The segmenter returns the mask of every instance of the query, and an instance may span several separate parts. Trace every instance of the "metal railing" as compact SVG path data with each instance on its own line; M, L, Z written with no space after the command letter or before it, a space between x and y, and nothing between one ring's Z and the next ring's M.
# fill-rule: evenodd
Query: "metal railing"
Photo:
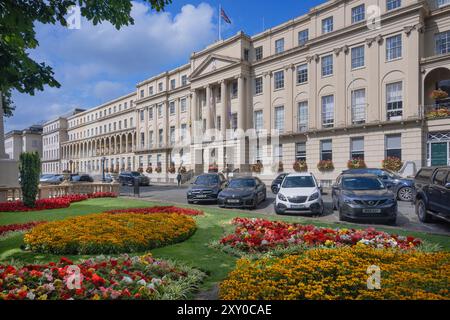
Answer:
M440 102L433 105L427 105L421 106L420 111L423 118L429 120L448 118L450 118L450 101L446 101L444 102Z

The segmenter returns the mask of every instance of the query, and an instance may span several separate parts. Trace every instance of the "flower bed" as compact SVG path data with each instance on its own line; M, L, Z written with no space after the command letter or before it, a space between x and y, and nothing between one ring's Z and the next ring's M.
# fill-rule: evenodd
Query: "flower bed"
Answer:
M236 268L220 286L220 298L228 300L269 300L302 299L331 300L340 299L346 300L355 299L449 299L450 261L450 253L443 252L435 253L428 253L416 251L403 252L395 250L353 247L354 248L324 249L316 249L307 251L302 255L290 255L280 258L267 258L256 261L242 259L238 261ZM373 265L378 266L381 270L381 290L368 290L367 285L369 276L366 270Z
M21 200L5 202L0 203L0 212L18 212L37 211L53 209L65 208L69 207L71 203L83 201L92 198L108 198L117 197L117 194L109 192L98 192L86 195L82 194L76 194L53 198L41 199L36 200L34 208L29 207L25 206Z
M72 218L60 221L51 222L35 227L23 237L28 249L37 252L59 254L99 254L141 252L183 241L189 238L196 230L196 224L192 217L173 213L157 213L148 215L129 213L115 214L104 213L100 214L94 214Z
M398 248L406 250L416 248L421 244L421 240L413 237L406 237L393 235L370 228L364 230L348 229L334 229L318 227L312 225L292 224L259 219L235 218L232 223L236 226L234 233L223 238L219 243L223 246L230 247L244 253L263 253L268 251L296 246L310 247L319 246L336 247L362 245L379 248Z
M32 265L21 267L6 265L0 265L0 299L45 300L90 299L94 300L135 299L153 300L158 299L185 299L187 295L193 292L205 275L196 270L167 261L154 259L151 255L139 257L130 257L125 255L118 258L109 258L99 257L87 260L76 265L80 271L80 286L74 288L75 282L70 280L69 266L73 265L72 261L62 257L59 263L52 263L44 265Z
M165 213L172 213L191 216L197 216L205 214L203 211L192 209L182 208L171 206L163 206L165 207L158 206L153 207L143 208L136 208L122 209L106 211L106 213L111 213L115 214L120 213L133 213L144 214Z
M32 221L34 222L30 222L21 224L13 224L0 226L0 237L4 237L6 235L10 233L17 232L23 232L27 231L40 224L45 223L45 221Z

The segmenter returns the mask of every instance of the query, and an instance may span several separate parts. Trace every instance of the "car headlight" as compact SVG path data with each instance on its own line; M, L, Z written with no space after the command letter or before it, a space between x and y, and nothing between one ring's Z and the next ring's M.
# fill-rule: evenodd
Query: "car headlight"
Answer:
M282 201L287 201L286 197L282 194L280 192L278 195L278 199Z
M349 204L353 203L353 200L349 198L344 198L344 203Z
M309 198L309 201L313 201L318 199L320 195L319 192L317 192L313 193Z

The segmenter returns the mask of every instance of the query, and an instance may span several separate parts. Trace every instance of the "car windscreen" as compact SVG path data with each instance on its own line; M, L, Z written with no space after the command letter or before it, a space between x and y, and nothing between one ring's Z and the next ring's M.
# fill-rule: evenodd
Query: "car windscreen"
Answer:
M379 190L386 189L384 185L379 179L370 177L349 177L345 178L345 176L342 180L342 186L344 190Z
M135 176L139 176L142 175L138 172L131 172L131 175L137 177Z
M388 178L395 179L399 179L403 178L394 172L389 170L384 171L386 172L386 174L390 177Z
M291 177L286 177L282 185L283 188L311 188L315 187L315 183L313 178L310 176L293 176Z
M194 183L196 185L214 185L219 183L219 179L218 176L212 175L207 175L203 176L198 176Z
M256 184L255 180L251 179L238 179L236 180L232 180L229 185L229 188L253 188L257 185Z

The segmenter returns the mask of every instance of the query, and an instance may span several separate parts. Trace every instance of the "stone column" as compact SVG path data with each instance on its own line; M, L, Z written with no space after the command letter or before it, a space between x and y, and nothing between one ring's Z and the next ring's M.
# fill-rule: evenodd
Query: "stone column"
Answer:
M294 126L295 118L295 111L296 109L294 105L294 91L295 81L294 72L295 68L294 65L289 65L285 67L286 81L285 97L286 105L284 108L285 116L285 132L292 132L296 131Z
M348 122L347 116L348 112L347 107L349 105L347 102L346 75L346 53L348 52L348 48L338 48L334 50L334 64L335 68L334 70L335 76L337 80L336 87L337 88L335 96L334 107L334 127L345 127L346 124L351 124L351 120Z
M213 127L212 122L212 106L213 108L212 101L212 90L211 85L208 85L205 87L206 91L206 129L208 130L212 128Z
M4 114L2 100L2 93L0 90L0 186L13 187L18 186L18 177L19 173L18 168L18 162L14 160L9 159L5 151L4 136L3 116ZM2 193L0 196L0 202L6 201L6 193Z
M229 101L228 85L226 81L227 80L222 80L221 83L221 102L222 106L221 119L221 127L220 129L225 140L226 136L226 130L228 129L229 119L228 107Z
M246 128L246 116L245 99L245 95L246 95L244 91L245 89L244 83L244 79L243 75L239 75L238 78L238 111L239 109L238 116L238 129L244 130L245 132Z
M320 101L318 98L317 86L318 78L318 64L319 58L316 54L315 56L309 57L306 58L308 63L309 63L308 67L309 73L308 71L309 81L309 93L308 106L309 122L308 127L311 129L320 129L321 127L320 123L321 119L321 110Z

